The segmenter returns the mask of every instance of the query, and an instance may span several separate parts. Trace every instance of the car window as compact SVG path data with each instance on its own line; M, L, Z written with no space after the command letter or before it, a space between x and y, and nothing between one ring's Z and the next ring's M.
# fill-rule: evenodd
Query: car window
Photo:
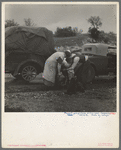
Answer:
M90 48L88 47L83 50L89 52L91 51L92 51L92 50L91 46Z

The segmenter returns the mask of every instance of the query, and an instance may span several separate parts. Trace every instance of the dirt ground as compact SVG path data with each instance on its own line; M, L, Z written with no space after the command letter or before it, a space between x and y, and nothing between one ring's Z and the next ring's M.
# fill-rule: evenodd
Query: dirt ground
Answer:
M116 81L114 77L104 76L102 77L97 77L93 83L91 84L87 84L85 93L77 92L78 93L71 95L67 95L63 93L67 90L65 89L60 89L48 90L43 84L41 78L37 78L35 81L28 83L23 82L10 77L10 78L6 77L5 88L5 111L8 112L115 112L116 110Z

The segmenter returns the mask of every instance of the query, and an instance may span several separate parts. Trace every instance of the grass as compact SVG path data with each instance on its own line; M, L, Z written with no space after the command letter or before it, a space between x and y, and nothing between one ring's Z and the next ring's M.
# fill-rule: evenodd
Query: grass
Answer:
M81 49L82 45L83 45L89 42L91 39L89 34L78 34L77 36L71 37L54 37L54 43L56 52L57 51L63 51L67 49L73 50L80 49ZM113 41L112 39L112 42L108 45L112 45Z
M97 77L93 83L94 84L87 84L86 87L85 93L78 92L75 94L69 95L65 94L66 90L66 88L52 90L51 88L50 90L43 85L45 84L39 83L35 83L25 84L24 82L20 84L20 82L16 80L15 82L11 81L11 83L6 83L5 88L6 92L5 93L5 112L115 112L116 110L116 85L115 81L113 77L108 77L103 76L105 77Z
M82 34L77 36L71 37L54 37L54 43L56 48L61 47L65 47L69 46L73 47L77 46L81 47L83 44L87 43L87 38L88 40L89 36L88 34Z

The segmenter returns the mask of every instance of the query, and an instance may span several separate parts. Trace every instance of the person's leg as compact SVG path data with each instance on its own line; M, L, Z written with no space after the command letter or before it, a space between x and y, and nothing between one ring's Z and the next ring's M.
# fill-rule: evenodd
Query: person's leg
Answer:
M77 93L76 92L76 82L75 78L72 78L67 88L67 92L66 90L65 94L69 94L69 95Z
M69 82L69 84L67 86L67 92L66 90L65 94L71 94L69 95L74 94L76 93L76 78L74 76L74 72L68 72Z
M55 89L54 88L54 83L51 82L46 80L47 79L43 79L44 88L46 91L51 90Z
M69 83L69 79L67 70L66 70L62 71L62 72L65 78L63 81L64 86L66 86L66 88Z
M84 93L85 91L85 87L81 82L77 82L77 91Z

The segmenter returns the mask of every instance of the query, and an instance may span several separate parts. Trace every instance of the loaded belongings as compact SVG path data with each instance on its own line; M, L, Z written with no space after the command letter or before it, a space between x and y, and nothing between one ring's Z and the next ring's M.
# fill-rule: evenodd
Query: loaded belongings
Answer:
M5 49L6 55L11 53L11 52L19 50L20 51L28 53L32 53L48 57L53 53L55 52L54 49L53 33L47 29L42 27L32 27L18 26L15 26L11 27L7 27L5 31Z

